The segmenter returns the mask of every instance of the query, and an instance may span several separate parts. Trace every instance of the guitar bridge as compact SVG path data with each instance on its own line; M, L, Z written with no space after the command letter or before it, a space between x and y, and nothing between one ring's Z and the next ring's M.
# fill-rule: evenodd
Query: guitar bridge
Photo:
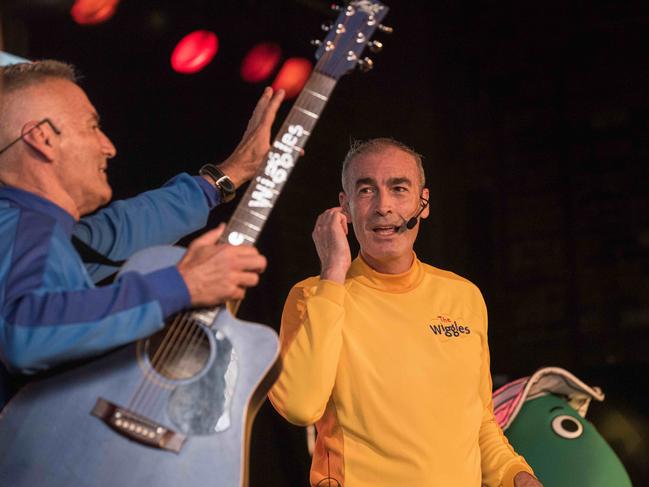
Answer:
M186 439L185 435L176 432L158 424L140 415L118 406L102 398L98 398L94 407L91 413L105 423L114 430L128 438L148 446L177 453L179 453Z

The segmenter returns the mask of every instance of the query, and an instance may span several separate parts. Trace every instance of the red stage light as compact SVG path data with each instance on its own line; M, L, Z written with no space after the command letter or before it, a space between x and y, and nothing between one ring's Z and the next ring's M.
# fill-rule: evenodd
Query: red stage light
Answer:
M263 81L271 75L281 57L281 49L277 44L268 42L258 44L251 49L244 58L241 65L240 73L243 80L250 83L255 83Z
M76 0L71 8L70 13L75 22L82 25L92 25L104 22L113 16L120 0Z
M310 61L304 58L289 58L284 63L277 75L272 85L273 89L284 89L286 93L285 99L289 99L298 95L307 81L313 66Z
M180 40L174 49L171 56L171 64L173 69L177 72L185 74L192 74L202 70L205 66L211 62L218 50L218 37L212 32L205 30L197 30L187 35Z

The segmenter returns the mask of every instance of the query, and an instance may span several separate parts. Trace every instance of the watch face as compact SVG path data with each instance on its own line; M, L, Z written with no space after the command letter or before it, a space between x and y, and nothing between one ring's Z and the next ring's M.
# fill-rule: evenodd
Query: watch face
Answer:
M225 176L222 176L224 177L220 178L218 183L224 192L229 193L234 193L236 190L234 184L229 177Z
M224 175L216 182L221 191L223 198L225 202L231 201L235 197L236 189L233 183L230 178Z

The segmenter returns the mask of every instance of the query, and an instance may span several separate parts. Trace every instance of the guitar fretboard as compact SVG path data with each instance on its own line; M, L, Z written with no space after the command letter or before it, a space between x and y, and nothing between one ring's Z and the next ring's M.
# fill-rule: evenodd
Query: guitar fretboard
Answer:
M336 80L332 78L314 71L289 113L272 144L265 163L253 179L228 224L221 240L234 245L254 245L266 222L274 205L298 159L336 84Z

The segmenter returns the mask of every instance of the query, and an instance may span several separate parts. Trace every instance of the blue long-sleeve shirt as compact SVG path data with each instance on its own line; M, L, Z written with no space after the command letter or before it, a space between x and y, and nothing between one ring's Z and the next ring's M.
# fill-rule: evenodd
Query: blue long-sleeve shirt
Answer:
M31 374L64 362L94 355L149 335L162 328L165 318L189 306L191 297L175 265L145 275L129 272L111 285L96 287L94 283L115 270L99 265L84 266L70 239L73 234L112 260L126 259L136 251L152 245L173 243L183 236L205 226L210 209L219 204L219 194L202 178L181 174L159 189L147 192L130 199L116 202L96 213L77 222L69 213L51 202L36 195L12 187L0 187L0 360L0 410L11 393L7 371Z

